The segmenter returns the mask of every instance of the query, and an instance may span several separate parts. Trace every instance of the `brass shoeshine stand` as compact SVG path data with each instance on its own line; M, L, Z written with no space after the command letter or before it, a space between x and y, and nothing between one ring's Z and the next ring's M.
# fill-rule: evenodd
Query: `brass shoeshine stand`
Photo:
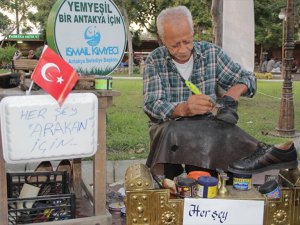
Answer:
M112 224L112 219L111 215L106 208L106 109L112 105L113 97L121 95L118 91L104 90L79 90L75 92L85 93L83 92L93 93L97 96L98 102L98 143L97 151L93 158L93 182L94 186L93 191L93 216L89 217L52 222L38 223L33 223L36 225L76 225L103 225ZM0 225L8 225L8 210L7 191L6 168L6 164L3 158L2 143L0 143L0 197L1 201L0 208ZM82 189L81 185L82 181L81 176L81 159L73 159L73 187L77 198L82 197ZM0 89L0 99L9 96L20 96L26 94L18 88L14 88L12 89ZM46 94L42 91L37 91L33 93L37 95L42 94Z
M153 189L153 182L149 172L145 165L140 164L136 164L127 169L125 177L126 199L126 221L128 225L182 225L183 221L183 215L184 199L170 199L170 193L168 189ZM264 200L264 225L300 225L300 166L296 169L287 171L285 170L280 171L278 180L282 187L281 189L282 193L280 199L266 199L253 187L247 191L238 191L233 189L232 186L227 186L228 191L228 195L225 196L219 195L215 198L246 200Z

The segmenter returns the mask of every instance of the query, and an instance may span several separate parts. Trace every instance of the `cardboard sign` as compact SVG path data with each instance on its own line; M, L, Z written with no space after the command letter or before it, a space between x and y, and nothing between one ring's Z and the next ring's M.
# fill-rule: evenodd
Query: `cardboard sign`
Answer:
M204 199L184 198L184 206L183 225L212 225L216 224L239 225L263 225L264 201L244 200L213 199Z
M6 162L11 163L21 163L46 160L55 160L69 158L78 158L92 156L97 151L98 125L98 101L96 96L91 93L69 94L69 96L61 108L54 99L49 95L17 96L5 97L1 102L1 127L3 151L3 155Z

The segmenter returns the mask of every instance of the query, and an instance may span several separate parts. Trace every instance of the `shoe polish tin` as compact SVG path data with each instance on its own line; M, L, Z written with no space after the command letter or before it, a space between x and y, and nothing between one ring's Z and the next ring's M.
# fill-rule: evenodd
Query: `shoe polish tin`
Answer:
M263 194L263 196L269 199L277 199L281 197L281 191L278 184L275 180L272 180L265 183L259 188L259 192Z
M195 189L194 190L194 197L198 198L201 197L202 193L201 191L200 193L200 184L198 182L199 177L206 176L211 176L209 172L205 171L192 171L188 173L187 177L193 179L197 182L196 185Z
M251 181L252 175L233 174L233 188L236 188L234 189L239 190L246 191L251 189Z
M189 198L194 197L195 193L195 189L197 186L196 187L197 182L193 179L189 178L185 178L179 177L176 183L177 191L180 197L185 198Z
M199 197L206 198L212 198L216 197L218 188L217 190L218 179L214 177L210 176L202 176L204 177L199 177L198 181L199 185Z

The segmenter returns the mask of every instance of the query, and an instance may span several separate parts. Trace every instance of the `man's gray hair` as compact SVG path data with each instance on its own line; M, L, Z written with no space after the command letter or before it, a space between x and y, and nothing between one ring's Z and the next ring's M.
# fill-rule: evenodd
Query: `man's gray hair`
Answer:
M174 19L179 17L183 17L187 18L192 30L194 30L193 25L193 21L191 13L187 7L185 6L178 6L176 7L171 7L161 11L157 18L157 31L160 38L163 39L164 37L164 24L166 21Z

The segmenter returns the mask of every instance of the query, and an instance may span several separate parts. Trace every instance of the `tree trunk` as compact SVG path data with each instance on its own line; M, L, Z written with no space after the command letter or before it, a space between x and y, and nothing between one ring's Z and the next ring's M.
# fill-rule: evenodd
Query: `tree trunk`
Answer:
M261 72L262 64L264 59L263 58L263 46L261 43L260 50L260 57L259 55L260 58L258 71Z
M18 0L15 0L15 4L16 8L15 7L16 18L16 22L17 34L20 34L20 30L19 19L19 8L18 10L19 5Z
M129 25L130 25L127 12L125 7L124 0L122 0L122 9L124 18L126 33L127 38L128 54L128 75L131 76L133 75L133 50L132 41L132 37L131 33L129 29Z
M212 0L211 10L213 29L213 43L221 47L222 47L222 43L223 25L223 0Z

